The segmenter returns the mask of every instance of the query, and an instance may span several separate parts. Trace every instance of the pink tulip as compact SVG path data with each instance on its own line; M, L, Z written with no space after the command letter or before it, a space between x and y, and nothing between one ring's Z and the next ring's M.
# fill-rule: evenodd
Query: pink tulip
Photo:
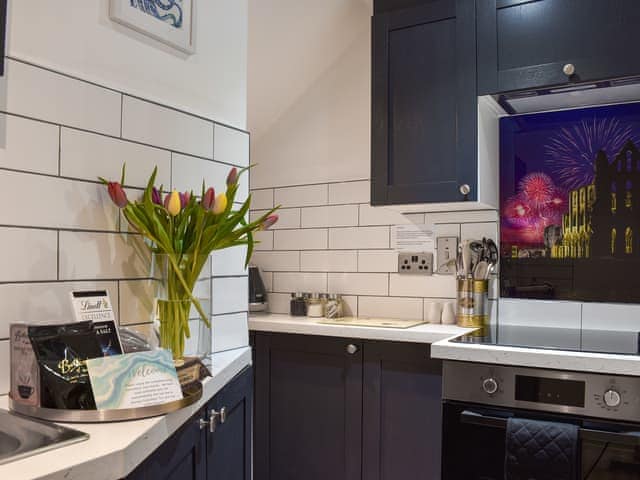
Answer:
M158 205L162 205L162 199L159 190L154 187L153 186L151 195L152 197L152 201L153 203Z
M227 186L235 185L237 183L238 177L238 171L236 167L233 167L230 171L227 177L226 182Z
M185 193L180 193L180 198L181 208L185 208L188 203L189 203L191 196L192 195L188 192L183 192Z
M215 190L211 187L209 188L208 188L203 197L201 203L204 209L208 211L212 211L214 207L215 203Z
M108 182L108 193L111 199L114 203L116 205L120 208L124 208L128 204L128 200L125 192L120 183L116 182Z
M260 229L263 230L267 230L277 222L279 218L279 216L274 214L267 217L262 223Z

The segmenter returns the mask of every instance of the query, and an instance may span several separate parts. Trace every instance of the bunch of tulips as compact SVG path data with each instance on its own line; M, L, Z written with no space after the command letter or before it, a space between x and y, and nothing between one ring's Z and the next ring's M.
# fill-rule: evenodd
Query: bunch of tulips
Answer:
M173 351L174 360L183 357L185 338L190 338L189 321L189 312L192 304L196 308L203 322L210 327L209 319L197 298L193 297L193 289L204 265L212 251L247 244L245 267L249 263L255 243L253 232L270 228L278 219L274 208L252 222L247 220L251 199L250 194L238 209L233 209L238 187L239 178L247 169L232 168L226 179L226 190L217 194L213 187L207 187L203 181L200 199L191 192L164 192L162 186L155 187L157 168L153 171L140 201L130 201L123 187L125 183L125 166L123 166L121 180L117 182L99 178L107 187L110 198L117 205L132 228L147 239L146 243L153 253L165 255L168 261L167 288L167 300L159 301L157 315L160 321L160 345Z

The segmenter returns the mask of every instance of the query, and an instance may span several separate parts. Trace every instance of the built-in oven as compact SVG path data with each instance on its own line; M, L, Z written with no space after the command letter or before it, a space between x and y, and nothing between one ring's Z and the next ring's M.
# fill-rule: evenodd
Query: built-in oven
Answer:
M507 420L511 417L561 423L570 423L578 426L579 450L576 460L581 479L598 480L640 480L640 378L550 370L446 361L444 365L443 408L443 449L442 480L504 480L504 470Z

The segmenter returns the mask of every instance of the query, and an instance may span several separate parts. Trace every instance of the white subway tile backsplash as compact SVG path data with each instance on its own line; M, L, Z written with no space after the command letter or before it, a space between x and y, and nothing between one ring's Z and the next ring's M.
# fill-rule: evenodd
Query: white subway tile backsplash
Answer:
M121 94L89 83L10 59L6 59L6 73L0 82L5 92L5 104L0 106L4 111L51 122L80 128L115 136L120 136Z
M381 249L390 247L390 231L389 227L349 227L347 228L335 228L329 230L329 249Z
M447 237L451 236L460 238L460 224L450 224L447 223L443 224L434 224L434 235L436 238L441 237Z
M273 232L274 236L274 249L279 250L318 250L327 248L327 229L309 229L307 230L277 230Z
M274 230L300 228L300 208L284 208L278 210L276 213L279 217L278 221L270 228ZM261 216L267 213L270 210L251 210L250 215L251 221L255 221Z
M499 323L502 325L510 325L537 326L580 329L581 321L582 303L576 302L511 299L503 298L499 300Z
M390 274L390 296L408 297L451 298L456 297L456 281L455 276L435 275L430 276L414 275L405 275L397 274Z
M306 251L300 252L300 266L302 271L337 272L357 272L357 251L331 251L323 250L321 251Z
M0 114L0 167L53 175L58 175L58 157L59 127L49 124L11 115Z
M255 251L272 250L274 243L274 231L259 231L254 233L254 237L255 243L254 247Z
M363 181L359 181L329 184L328 202L331 204L351 204L368 203L370 200L370 183L367 179Z
M302 209L301 224L302 228L319 227L333 227L354 226L358 224L358 209L357 205L340 205L336 206L331 206L309 207Z
M582 328L589 330L612 330L636 332L640 332L640 305L636 304L616 304L594 303L584 303L582 307Z
M328 273L328 288L329 292L334 293L356 295L364 295L385 296L389 294L388 285L388 274L366 273Z
M297 251L265 251L263 252L255 252L253 256L252 262L260 266L263 271L300 271L300 253Z
M122 280L119 282L120 300L120 311L119 320L121 325L137 324L154 321L154 301L157 284L153 281L145 279L140 280Z
M252 190L251 193L252 200L251 205L251 210L266 210L270 209L274 207L274 189L262 189L260 190Z
M358 297L351 295L342 295L343 307L343 314L345 317L354 316L358 317Z
M484 222L482 223L466 223L461 225L461 238L463 241L468 239L472 240L486 238L491 238L498 244L498 227L496 222Z
M213 292L212 313L214 315L239 312L247 310L248 294L248 281L247 277L226 277L222 278L213 278ZM220 299L218 302L216 299Z
M3 171L0 175L0 205L12 205L20 198L20 208L4 208L1 222L6 225L50 227L116 231L118 224L118 211L111 201L104 186L96 183L76 182L65 179L19 172Z
M149 276L150 254L139 235L111 233L77 232L60 231L59 236L59 257L60 279L65 280L132 278L144 278Z
M425 214L425 223L429 223L433 224L440 223L467 223L490 222L496 222L498 219L498 212L495 210L476 210L472 211L440 212L430 212Z
M7 340L2 340L0 343L0 395L8 393L10 388L10 342Z
M273 285L274 291L281 293L304 292L313 292L322 293L327 291L327 273L291 272L274 272L273 277Z
M249 150L250 142L248 133L240 131L217 124L214 127L214 160L229 163L243 167L249 166Z
M223 276L246 275L247 271L244 266L246 259L247 247L244 245L237 246L214 251L212 255L212 270L213 276Z
M171 180L171 152L118 139L67 128L62 128L61 135L60 158L60 172L62 176L96 181L98 176L111 180L120 180L122 165L126 163L126 172L125 185L142 188L146 187L149 178L155 167L159 167L155 185L164 185L167 190L170 186Z
M364 250L358 252L358 272L388 272L392 273L398 271L398 253L394 250Z
M248 331L248 316L246 312L223 315L217 315L212 317L213 352L219 352L237 348L245 347L249 345Z
M49 230L24 229L16 228L0 228L0 271L0 282L43 281L57 279L57 232Z
M260 272L266 291L269 292L273 291L273 272L269 272L261 270Z
M192 155L213 159L213 122L199 118L162 106L125 95L123 99L122 112L122 137L128 139Z
M417 217L411 217L390 209L383 207L373 207L364 203L360 208L359 225L363 226L374 225L392 225L413 223L412 220ZM417 218L422 219L421 214Z
M290 293L273 293L269 292L268 295L268 311L272 313L281 314L290 314L290 303L291 297Z
M172 189L180 191L192 191L197 195L201 194L203 179L207 186L213 186L217 194L226 190L226 179L229 172L232 167L224 164L191 156L173 153L172 156ZM248 197L248 185L247 178L241 178L235 200L237 202L243 202Z
M378 297L360 296L358 300L358 311L360 316L365 317L408 319L414 319L419 320L423 319L423 298Z
M82 290L93 290L104 289L108 292L118 319L118 286L116 282L47 282L45 283L16 283L0 285L0 303L3 307L0 316L0 338L7 338L9 334L9 327L11 323L19 322L32 323L67 323L75 320L69 295L71 291Z
M328 201L328 188L326 184L318 184L320 185L299 186L293 187L279 188L275 189L274 196L274 203L283 207L293 207L314 206L325 205Z

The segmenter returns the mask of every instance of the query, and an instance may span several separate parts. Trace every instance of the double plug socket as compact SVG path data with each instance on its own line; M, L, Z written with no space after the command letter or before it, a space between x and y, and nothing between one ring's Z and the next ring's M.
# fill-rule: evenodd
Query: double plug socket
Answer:
M399 252L398 257L398 272L401 274L410 274L433 275L433 253L427 252Z

